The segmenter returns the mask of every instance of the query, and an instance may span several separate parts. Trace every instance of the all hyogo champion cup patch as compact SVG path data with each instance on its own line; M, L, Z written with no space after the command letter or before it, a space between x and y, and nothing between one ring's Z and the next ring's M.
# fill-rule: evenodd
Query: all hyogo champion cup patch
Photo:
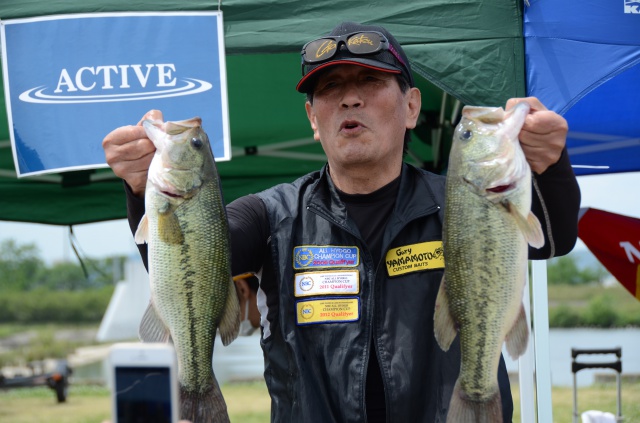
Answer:
M359 263L359 251L357 247L353 246L337 246L326 245L322 246L298 246L294 247L293 256L293 269L304 269L326 267L356 267Z
M443 269L445 265L444 259L443 244L441 240L438 240L396 247L387 251L385 258L385 262L387 270L389 276L397 276L413 272L437 269Z

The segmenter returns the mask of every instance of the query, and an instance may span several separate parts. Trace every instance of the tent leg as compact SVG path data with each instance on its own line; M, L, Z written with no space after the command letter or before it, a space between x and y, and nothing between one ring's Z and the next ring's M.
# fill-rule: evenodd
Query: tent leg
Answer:
M537 404L537 413L539 422L553 422L552 411L551 382L550 357L549 326L548 303L547 274L547 265L546 261L538 260L532 262L532 286L533 308L533 330L535 341L536 392Z
M535 340L533 336L530 336L526 351L518 360L519 391L520 393L520 407L521 423L535 423L535 399L534 388L535 390L534 379L535 366L534 359L534 344ZM531 313L529 289L529 275L527 275L527 282L524 290L523 299L523 303L525 310L525 315L531 329Z

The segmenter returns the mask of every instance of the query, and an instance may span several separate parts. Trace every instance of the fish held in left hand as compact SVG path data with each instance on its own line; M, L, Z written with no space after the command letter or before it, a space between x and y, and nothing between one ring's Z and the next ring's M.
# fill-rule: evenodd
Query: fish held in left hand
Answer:
M517 137L530 110L528 103L520 103L506 112L502 108L468 107L463 108L461 121L455 130L447 174L443 234L445 272L436 301L434 320L435 338L442 349L447 351L458 334L460 334L461 367L448 409L447 422L474 422L495 423L502 422L502 407L497 377L502 344L506 341L507 350L515 359L525 351L528 342L529 330L522 303L522 296L526 280L528 244L538 249L544 245L544 238L539 221L531 212L531 171Z
M173 342L178 360L181 417L194 423L229 422L226 405L212 369L212 354L217 329L225 346L237 337L240 321L239 305L234 283L231 278L228 224L217 171L207 134L203 131L199 117L184 121L164 122L145 120L142 125L157 149L149 168L145 199L145 214L140 223L135 236L136 243L148 242L148 255L151 301L141 323L139 333L143 342Z

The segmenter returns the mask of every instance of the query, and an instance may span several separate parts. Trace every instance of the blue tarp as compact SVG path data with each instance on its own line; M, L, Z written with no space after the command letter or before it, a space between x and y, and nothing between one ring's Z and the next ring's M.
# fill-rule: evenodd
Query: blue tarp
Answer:
M531 0L531 6L525 8L524 21L525 52L527 75L527 94L538 98L550 109L562 114L568 121L570 130L568 144L571 159L576 175L640 171L640 3L631 0L595 1Z

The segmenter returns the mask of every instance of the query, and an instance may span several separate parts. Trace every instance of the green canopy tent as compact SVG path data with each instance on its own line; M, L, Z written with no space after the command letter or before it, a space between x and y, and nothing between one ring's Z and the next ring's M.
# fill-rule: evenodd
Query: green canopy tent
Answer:
M151 11L223 11L224 19L232 160L218 164L226 201L288 181L321 167L326 160L319 144L314 141L303 107L305 98L294 89L300 77L300 49L305 42L325 34L339 22L347 20L385 26L403 46L413 67L416 84L422 91L423 111L406 160L435 171L441 171L446 161L452 121L460 104L503 106L508 98L526 96L522 1L515 0L467 0L460 2L445 0L376 0L365 2L342 2L334 0L225 0L218 2L199 0L54 0L1 0L0 20L60 14ZM4 100L0 104L0 221L28 222L67 226L125 218L126 212L122 182L108 169L78 171L17 179L13 163L5 107ZM534 421L532 350L530 346L520 378L522 422ZM538 416L550 415L551 400L545 396L542 405L538 404ZM548 323L536 321L533 332L541 331L541 340L547 339ZM539 399L542 391L551 392L550 382L536 384ZM548 373L549 365L537 365L538 375ZM136 42L153 44L154 34L150 33L148 38ZM170 119L184 119L192 116L165 116ZM130 124L136 123L141 116L131 116ZM77 141L101 143L102 139Z
M314 141L303 107L304 99L294 88L300 76L300 48L306 41L324 34L339 22L345 20L379 24L388 28L404 46L414 69L417 84L423 92L423 118L416 130L407 160L439 171L446 156L446 135L441 146L437 121L443 121L441 112L451 113L451 101L442 101L448 96L465 104L488 105L503 105L508 98L525 95L521 3L511 0L483 0L452 3L447 0L348 2L328 1L224 0L221 4L200 0L173 1L165 0L60 0L49 2L37 0L3 0L0 4L0 20L59 14L134 11L175 11L222 10L224 17L232 159L219 165L225 199L229 201L248 193L256 192L280 182L290 181L321 166L325 159L319 144ZM78 171L16 179L9 137L5 105L3 100L0 104L0 220L63 225L70 225L124 218L126 214L121 181L108 169ZM153 33L139 43L153 42ZM140 116L131 116L131 124L136 123ZM100 143L102 139L77 141ZM167 117L180 120L186 116Z

